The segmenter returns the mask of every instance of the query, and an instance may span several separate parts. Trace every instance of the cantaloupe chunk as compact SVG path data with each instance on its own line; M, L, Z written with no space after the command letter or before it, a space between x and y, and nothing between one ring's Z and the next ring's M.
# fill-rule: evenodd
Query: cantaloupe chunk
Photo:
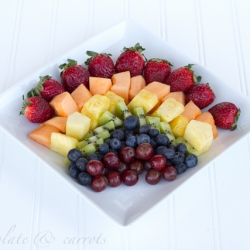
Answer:
M130 72L128 71L123 72L114 74L111 78L112 82L113 85L111 86L110 90L123 98L125 103L127 104L129 103L129 99L130 81Z
M213 137L214 139L218 137L218 131L215 124L214 119L212 115L209 111L207 111L202 113L198 116L197 116L195 120L196 120L209 123L212 127Z
M79 109L80 110L81 110L85 102L89 100L92 96L92 95L89 90L85 85L81 84L71 93L71 95L72 97L76 103Z
M66 127L67 117L64 117L56 116L48 120L43 123L45 125L50 125L55 127L58 128L61 133L66 133Z
M112 83L111 79L107 78L95 77L89 77L89 89L91 94L93 95L98 94L103 95L111 88L112 84Z
M158 97L159 100L165 96L170 93L170 86L166 84L155 81L154 81L150 83L143 88L147 90L150 92L155 93Z
M186 102L185 101L185 95L182 91L178 91L176 92L171 92L165 96L160 99L161 102L163 102L169 98L172 98L177 99L175 100L181 103L185 106Z
M50 140L52 132L59 132L59 129L53 126L45 124L41 124L39 127L32 131L29 135L30 138L40 144L48 148L50 148L50 144L51 140Z
M130 82L129 98L130 102L141 90L142 89L146 86L146 82L144 78L143 79L142 75L138 75L138 76L131 77Z
M190 101L185 105L184 110L181 114L181 116L187 117L189 121L194 119L199 115L201 114L201 111L199 107L191 100L192 101Z
M60 116L67 117L71 114L76 111L79 111L79 109L76 103L69 92L64 92L54 97L50 103L50 104L54 109L56 114Z

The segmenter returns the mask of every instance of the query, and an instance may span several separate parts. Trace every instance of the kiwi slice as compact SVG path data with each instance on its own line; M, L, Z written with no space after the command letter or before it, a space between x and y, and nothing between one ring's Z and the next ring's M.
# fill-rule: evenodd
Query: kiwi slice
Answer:
M187 153L189 154L193 154L197 156L201 155L200 154L200 152L193 148L190 143L189 143L182 137L177 137L176 140L177 145L179 143L184 143L186 145L187 149Z
M134 115L138 117L139 119L139 125L141 126L147 124L146 119L146 117L144 111L142 107L138 107L134 108Z
M116 110L119 118L123 120L127 117L131 115L132 115L124 101L120 101L122 102L118 102L116 105Z
M166 134L168 137L170 141L173 145L176 145L176 142L175 137L170 126L167 122L160 122L160 131L162 134Z
M159 130L160 132L160 119L159 117L151 116L146 116L146 125L147 123L150 127L151 128L155 128Z
M123 125L123 121L119 118L111 113L112 112L106 111L100 116L99 120L98 118L98 123L100 126L105 124L111 121L113 121L116 128L121 126Z

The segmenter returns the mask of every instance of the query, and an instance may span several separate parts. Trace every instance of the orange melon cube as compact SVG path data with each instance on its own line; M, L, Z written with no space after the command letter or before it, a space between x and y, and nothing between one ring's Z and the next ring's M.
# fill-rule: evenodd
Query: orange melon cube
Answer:
M167 99L170 98L172 98L177 99L175 100L181 103L185 106L186 102L185 101L185 95L182 91L178 91L176 92L171 92L169 93L165 96L160 99L161 102L163 102Z
M65 134L66 132L66 127L67 117L64 117L56 116L48 120L43 123L45 125L50 125L55 127L59 129L60 132Z
M103 95L111 88L112 84L112 83L111 79L107 78L95 77L89 77L89 89L91 94L93 95L98 94Z
M39 127L34 130L28 135L31 139L44 146L48 148L50 148L50 142L51 134L54 132L59 132L59 129L55 127L54 126L41 124Z
M111 78L113 84L110 89L111 91L120 96L123 98L125 103L127 104L129 103L129 99L130 81L130 72L128 71L124 72L114 74Z
M145 86L144 89L149 91L150 92L155 93L158 97L159 100L165 96L170 93L170 86L166 84L155 81L153 82L152 82Z
M218 137L218 131L215 124L214 119L212 115L209 111L207 111L200 114L200 115L195 118L195 120L196 120L208 123L212 126L213 137L214 139Z
M79 111L79 109L76 103L69 92L64 92L54 97L50 103L50 104L54 109L56 114L63 117L67 117L71 114L76 111Z
M201 114L201 111L199 107L191 100L192 101L190 101L185 105L184 110L181 114L181 116L183 116L187 118L188 118L189 121L194 119Z
M143 79L142 75L138 75L138 76L131 77L130 81L130 85L129 96L130 102L141 90L142 89L146 86L146 82L144 78Z
M85 102L89 100L92 96L92 95L89 90L85 85L81 84L71 93L71 95L77 105L79 109L80 110L81 110Z

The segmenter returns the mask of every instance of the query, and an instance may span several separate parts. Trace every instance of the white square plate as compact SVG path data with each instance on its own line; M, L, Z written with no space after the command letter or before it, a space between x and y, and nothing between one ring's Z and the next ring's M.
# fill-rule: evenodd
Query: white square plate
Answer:
M130 224L164 200L180 187L195 174L249 133L250 129L250 99L224 82L192 59L181 53L172 46L162 39L149 32L142 27L131 21L124 21L103 33L88 40L78 47L38 70L28 77L19 82L9 89L0 95L0 127L28 150L35 155L60 177L72 188L85 199L95 206L100 211L112 219L120 225L125 226ZM96 193L90 189L80 185L69 176L67 167L63 167L63 160L61 156L53 152L29 139L27 135L39 125L30 123L24 116L19 116L22 103L22 96L26 94L35 84L39 80L39 76L50 75L54 78L60 81L58 65L66 62L68 58L77 60L79 64L83 64L87 58L86 51L88 50L111 53L114 61L120 54L124 46L129 47L134 46L138 41L145 49L144 53L147 59L155 57L167 59L174 65L173 69L186 65L190 63L196 64L193 68L196 74L202 76L202 82L209 83L216 95L216 99L213 104L223 101L230 101L236 104L241 110L241 115L238 124L238 128L234 132L219 130L219 137L214 141L210 151L199 157L199 162L197 167L193 168L178 176L176 180L172 182L168 182L161 180L159 184L152 186L146 183L143 176L140 176L140 180L135 186L129 187L122 185L116 188L108 188L104 191L100 193Z

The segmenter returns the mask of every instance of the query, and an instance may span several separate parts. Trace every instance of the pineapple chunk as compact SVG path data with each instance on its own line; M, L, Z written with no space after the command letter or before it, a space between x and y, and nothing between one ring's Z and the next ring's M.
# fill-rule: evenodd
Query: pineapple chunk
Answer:
M201 154L205 153L210 147L212 143L213 139L213 135L212 126L208 123L195 120L191 120L188 124L185 131L183 138L195 149Z
M78 147L76 146L79 141L76 138L62 134L58 132L54 132L51 134L50 143L50 149L55 152L65 157L67 157L67 155L70 149Z
M183 137L187 124L188 126L189 121L187 117L182 116L178 116L175 118L169 123L173 133L175 137Z
M144 111L145 115L147 113L155 107L155 104L156 106L158 102L158 98L157 95L146 90L142 89L132 100L127 106L131 113L133 114L135 108L140 107L142 107Z
M116 110L116 105L118 102L125 101L123 100L125 99L111 91L107 91L105 94L105 96L109 98L110 102L110 105L108 111L112 113L113 115L117 115Z
M164 121L168 123L181 114L184 110L184 105L173 98L170 98L166 100L152 113L152 116L156 116L160 117L162 121Z
M78 112L75 112L68 116L68 118L66 124L66 135L71 136L77 139L78 140L82 140L85 134L88 133L90 126L90 118Z
M92 130L98 126L98 120L101 115L110 108L110 99L106 96L104 96L97 94L93 96L86 102L85 103L81 111L81 114L88 116L91 120L90 125L90 130Z

